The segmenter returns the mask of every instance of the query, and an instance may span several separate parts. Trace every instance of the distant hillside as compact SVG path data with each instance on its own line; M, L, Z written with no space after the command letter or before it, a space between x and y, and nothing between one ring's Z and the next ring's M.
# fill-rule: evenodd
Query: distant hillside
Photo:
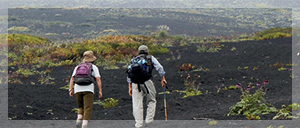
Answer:
M243 34L249 34L275 27L291 27L292 23L292 13L291 9L225 9L210 9L206 8L192 9L169 9L133 8L135 9L127 8L81 8L76 9L66 8L53 8L27 9L18 8L14 9L9 9L8 26L8 33L17 33L28 34L46 37L52 40L63 40L65 41L78 39L83 40L96 38L101 36L112 35L152 35L161 30L165 30L171 35L202 36L233 36Z
M238 0L200 0L202 1L196 0L112 0L114 1L108 0L86 0L82 1L66 0L50 0L42 2L38 0L21 0L23 1L15 0L2 0L0 7L4 8L19 7L76 7L118 7L127 8L132 7L147 8L151 7L162 8L177 8L181 7L188 8L196 8L207 7L222 8L226 7L230 8L235 7L243 8L266 7L273 7L288 8L286 7L293 8L299 8L299 2L295 0L242 0L244 1Z

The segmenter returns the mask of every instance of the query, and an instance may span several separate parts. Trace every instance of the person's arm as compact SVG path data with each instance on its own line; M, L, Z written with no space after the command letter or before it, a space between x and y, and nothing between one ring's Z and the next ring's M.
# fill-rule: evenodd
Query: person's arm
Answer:
M100 77L96 77L96 81L99 89L99 99L102 98L102 82Z
M129 90L129 95L132 96L132 83L130 78L128 76L127 79Z
M74 70L73 71L70 81L69 88L69 94L72 98L74 95L74 82L75 84L74 80L76 72L76 71L78 67L76 66Z
M72 98L74 95L74 76L72 76L70 81L69 90L69 94Z
M102 83L99 69L98 68L96 65L91 65L94 67L92 67L94 72L93 76L96 78L96 82L99 90L98 94L99 92L99 99L102 98L103 95L102 90Z
M162 77L161 82L162 87L166 87L167 83L165 76L165 72L163 68L163 67L153 55L152 58L153 65L158 72L161 77Z
M132 83L128 83L129 89L129 95L132 96Z
M166 78L165 80L165 76L162 76L162 80L161 81L162 87L166 87L167 83Z

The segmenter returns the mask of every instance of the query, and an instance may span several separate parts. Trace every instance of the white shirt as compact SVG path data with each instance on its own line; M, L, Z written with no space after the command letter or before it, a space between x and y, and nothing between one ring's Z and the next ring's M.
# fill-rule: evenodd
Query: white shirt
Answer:
M86 91L94 93L94 84L92 83L89 85L87 85L81 86L75 83L74 90L75 95L77 92L84 92ZM93 64L92 63L93 73L92 71L92 76L97 77L101 77L99 71L98 67ZM79 67L77 65L73 71L72 77L75 76L77 68Z

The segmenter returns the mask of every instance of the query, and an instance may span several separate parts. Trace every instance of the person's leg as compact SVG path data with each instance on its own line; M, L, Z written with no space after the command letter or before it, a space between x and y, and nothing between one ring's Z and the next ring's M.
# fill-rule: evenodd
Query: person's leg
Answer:
M156 102L157 104L156 97L156 90L154 85L152 81L150 80L146 81L145 83L149 91L149 94L147 94L147 113L145 122L148 123L149 123L153 122L155 114L156 108Z
M84 112L83 119L82 127L86 127L88 124L88 120L90 120L92 112L93 102L94 98L94 94L91 92L84 92L84 98L83 96L84 104L84 110L83 108Z
M79 128L81 127L83 115L83 104L84 106L83 101L83 93L81 92L79 92L75 94L76 96L78 107L78 113L76 123L76 127Z
M144 94L142 90L140 92L138 89L138 85L133 83L132 86L132 95L133 111L133 115L135 119L136 122L135 127L142 127L143 125L143 96Z

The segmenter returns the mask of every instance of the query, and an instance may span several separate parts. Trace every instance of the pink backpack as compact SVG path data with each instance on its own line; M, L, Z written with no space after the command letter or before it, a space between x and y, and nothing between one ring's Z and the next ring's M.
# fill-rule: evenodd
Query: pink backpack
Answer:
M92 76L92 71L93 71L92 67L92 63L82 63L80 64L79 64L77 69L76 71L75 78L74 82L79 85L91 85L89 84L94 83L95 79L96 78Z

